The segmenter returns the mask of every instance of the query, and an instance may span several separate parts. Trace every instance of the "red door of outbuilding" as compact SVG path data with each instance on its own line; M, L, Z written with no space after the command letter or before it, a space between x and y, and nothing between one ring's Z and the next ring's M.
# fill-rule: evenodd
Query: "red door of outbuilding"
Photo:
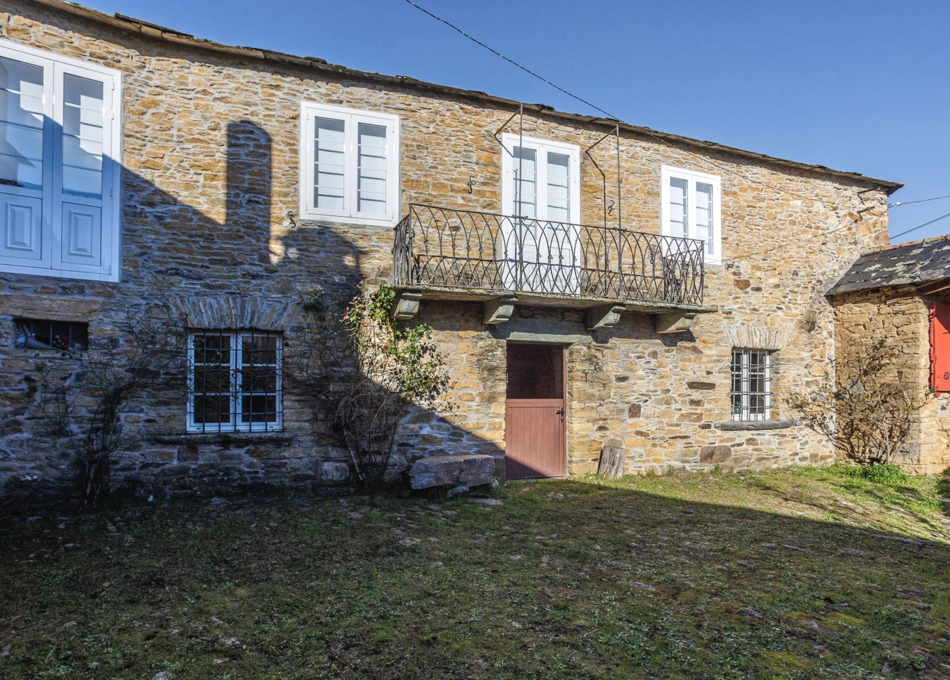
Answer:
M931 360L931 387L937 392L950 392L950 304L942 302L933 302L930 309L930 338Z
M566 476L566 410L564 348L558 345L546 345L519 343L509 343L507 350L506 447L506 474L509 479L560 477Z

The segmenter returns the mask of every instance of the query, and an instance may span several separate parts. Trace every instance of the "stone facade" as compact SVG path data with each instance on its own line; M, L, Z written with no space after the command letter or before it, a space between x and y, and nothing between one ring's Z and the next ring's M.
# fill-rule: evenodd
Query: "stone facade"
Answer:
M932 474L943 472L950 466L950 397L944 393L938 394L930 391L931 373L929 299L916 294L911 286L865 290L834 297L837 338L840 347L852 347L867 343L871 339L884 339L888 347L898 350L892 368L894 375L915 403L923 403L922 408L914 414L910 436L899 458L894 461L909 472ZM848 355L841 351L842 360Z
M118 70L122 79L121 281L113 284L0 272L0 489L30 489L65 478L70 454L45 432L34 378L39 363L72 370L68 356L13 347L14 317L88 321L92 347L128 347L122 329L127 309L163 295L203 327L280 329L293 347L297 304L315 284L334 297L348 296L362 277L379 284L391 278L393 229L299 219L301 101L309 101L398 115L400 123L400 215L414 202L501 214L502 150L495 136L500 129L589 148L614 127L606 121L525 105L480 94L360 72L256 50L229 48L50 0L12 0L0 14L2 39ZM622 192L618 192L614 152L593 150L593 157L606 171L606 186L590 156L581 159L581 222L599 225L607 208L621 211L626 229L659 233L662 165L721 177L722 264L705 267L705 304L716 311L698 316L690 331L658 335L651 315L626 312L614 328L587 333L582 310L560 307L518 307L511 323L555 322L577 331L567 337L567 445L569 474L594 472L604 440L617 437L626 447L627 472L726 467L737 469L826 462L834 457L828 444L796 424L783 407L783 394L813 389L829 378L837 319L823 294L860 253L887 243L887 194L899 185L621 125L618 144ZM336 483L346 478L348 455L317 416L307 395L285 390L281 432L220 435L188 434L185 427L185 383L148 391L121 414L128 442L118 459L117 479L172 490L253 483L304 484ZM449 358L451 380L444 412L416 411L406 421L396 448L401 457L463 453L488 454L503 462L505 445L506 335L500 326L486 326L477 302L423 300L418 318L434 326L436 342ZM744 345L773 350L773 421L740 426L730 421L730 350Z

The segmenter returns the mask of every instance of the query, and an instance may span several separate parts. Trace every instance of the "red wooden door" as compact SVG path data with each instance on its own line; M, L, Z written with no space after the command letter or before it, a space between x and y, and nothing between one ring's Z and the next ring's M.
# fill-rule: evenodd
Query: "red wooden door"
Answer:
M506 474L509 479L518 479L548 477L561 477L566 475L566 410L563 347L555 345L536 345L509 343L507 357L508 386L506 404Z
M950 304L940 302L936 302L931 305L930 345L931 351L931 387L938 392L950 392Z

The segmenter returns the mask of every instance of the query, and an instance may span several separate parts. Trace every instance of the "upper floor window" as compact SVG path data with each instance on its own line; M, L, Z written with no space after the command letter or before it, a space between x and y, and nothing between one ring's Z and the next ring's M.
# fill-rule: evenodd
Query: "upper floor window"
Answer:
M0 40L0 271L115 282L119 277L119 168L120 128L119 123L120 77L117 71Z
M581 261L579 224L580 218L580 175L579 146L506 134L502 138L502 195L503 213L513 217L502 224L503 250L502 274L504 285L509 289L539 292L577 294L580 289L580 265Z
M717 264L721 262L721 181L719 177L665 166L661 167L662 232L665 236L698 239L704 242L704 259L706 263Z
M301 199L300 214L303 219L325 219L371 225L392 225L397 218L399 171L399 118L393 115L304 102L301 117Z
M580 162L579 146L506 134L502 138L504 148L502 166L503 177L502 198L504 214L546 221L573 223L580 223Z

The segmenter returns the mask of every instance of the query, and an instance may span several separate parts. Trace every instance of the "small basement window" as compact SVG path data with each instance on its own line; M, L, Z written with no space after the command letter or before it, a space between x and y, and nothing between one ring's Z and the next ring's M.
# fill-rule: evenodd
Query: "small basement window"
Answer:
M15 337L14 346L18 348L69 351L85 351L88 347L88 323L78 322L21 318L15 318Z

